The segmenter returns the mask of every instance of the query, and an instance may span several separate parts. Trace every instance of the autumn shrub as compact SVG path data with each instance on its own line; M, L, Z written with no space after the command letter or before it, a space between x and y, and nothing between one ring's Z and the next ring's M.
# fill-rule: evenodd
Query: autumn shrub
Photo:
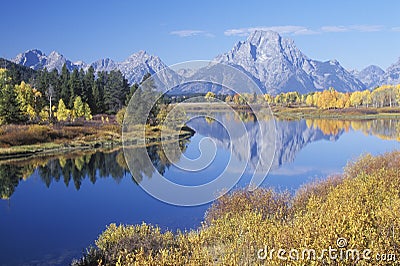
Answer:
M119 258L117 256L120 251L131 252L135 252L142 250L143 254L146 255L157 252L161 249L170 247L174 245L174 236L171 232L161 233L160 228L143 223L140 225L130 225L126 226L113 224L110 224L104 232L99 237L95 242L97 247L101 250L104 255L106 261L113 262Z
M48 126L42 125L8 125L2 127L2 133L0 136L0 144L2 147L6 147L18 145L25 145L34 144L42 142L45 142L49 140L49 132L52 130Z
M83 265L115 265L301 265L397 265L392 261L375 261L375 254L400 254L400 176L400 152L392 152L376 157L366 155L346 167L342 176L336 176L307 185L299 189L293 197L285 193L278 193L270 189L259 189L252 192L239 190L219 198L208 211L204 222L199 229L173 235L171 232L162 233L157 229L148 225L134 226L120 226L110 225L96 242L98 254L91 251L92 261ZM333 248L345 255L335 259L322 251ZM365 250L371 250L371 255L368 259L346 251L361 253ZM266 249L269 251L274 250L275 254L259 258L260 252ZM279 249L286 250L286 259L279 258L277 254ZM315 250L315 257L312 252L305 257L300 256L303 250ZM345 239L344 245L338 246L337 239ZM297 251L290 259L288 252Z
M328 194L335 188L342 183L343 179L342 175L334 175L325 179L315 180L314 182L308 183L299 188L294 196L292 200L292 204L291 209L293 212L298 214L304 211L306 211L308 202L311 198L316 197L326 200Z
M210 224L214 220L218 219L219 217L247 211L255 211L261 213L264 218L286 219L289 214L289 193L285 192L281 193L277 193L272 189L264 188L260 188L254 191L244 190L238 190L230 194L226 194L218 199L209 209L206 213L205 218L206 223Z

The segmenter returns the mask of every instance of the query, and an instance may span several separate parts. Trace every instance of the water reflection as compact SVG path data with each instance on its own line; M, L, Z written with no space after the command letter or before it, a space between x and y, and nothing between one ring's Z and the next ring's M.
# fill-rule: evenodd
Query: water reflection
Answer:
M13 162L5 164L0 164L0 193L1 199L7 199L11 197L21 180L25 180L31 176L36 170L41 180L48 188L54 182L58 182L62 181L68 187L72 182L77 191L80 189L83 180L87 178L94 184L97 179L111 177L118 183L127 175L132 177L129 172L122 148L117 150L101 151L79 154L61 155L56 158L35 158L27 161L17 162ZM132 152L133 157L129 159L133 160L135 167L133 173L135 177L131 179L136 183L140 182L144 176L151 177L153 173L153 167L144 163L144 156L139 153ZM163 149L158 145L153 145L146 148L154 167L162 174L172 163L166 159ZM184 139L179 141L180 152L175 154L180 154L186 150L189 139ZM165 149L169 149L169 145L165 144ZM179 160L178 155L174 159Z
M254 117L249 114L244 114L234 115L228 114L218 117L222 124L226 125L240 121L244 122L250 141L250 160L248 165L250 170L254 170L258 167L262 169L271 166L268 164L263 164L263 162L269 162L268 158L274 157L272 164L271 169L277 169L285 163L293 162L297 153L310 143L322 140L335 141L339 139L342 134L351 130L363 132L366 135L371 135L386 140L395 140L400 141L400 120L390 119L382 119L360 120L353 121L347 120L321 119L293 120L274 120L267 116L262 121L255 121ZM236 136L234 146L226 130L218 123L209 123L208 121L197 119L189 125L194 128L197 133L214 139L218 146L224 149L232 149L232 153L238 158L242 158L247 151L242 148L246 146L240 143L248 140L241 136ZM273 145L270 145L272 140L268 141L261 141L261 129L265 132L271 132L276 129L275 138L275 150ZM267 147L260 147L263 143ZM264 136L269 136L269 134L264 134Z
M228 114L221 114L217 122L208 120L204 118L195 119L190 122L190 126L200 135L212 138L220 149L231 150L233 155L240 161L249 152L241 142L250 140L250 158L248 167L253 170L257 167L270 167L262 163L268 162L267 158L274 156L271 169L278 169L282 164L293 162L298 152L310 143L321 140L335 141L343 134L351 130L360 131L367 135L372 135L385 140L395 140L400 141L400 124L399 120L388 119L355 121L341 120L312 119L292 121L284 120L275 121L266 117L261 121L256 121L251 113L243 112L235 116ZM185 153L190 141L189 139L180 140L178 149L175 145L164 145L164 150L158 145L147 147L146 151L151 159L151 166L145 159L145 155L135 151L127 153L129 156L128 160L133 162L132 176L129 172L122 149L76 154L61 155L56 158L36 158L24 161L4 163L0 164L0 198L9 199L15 191L20 181L29 178L36 170L41 180L49 188L53 182L62 182L68 187L72 182L74 186L79 191L83 180L87 178L94 184L97 179L112 177L117 183L126 176L130 176L134 182L139 183L145 178L152 178L155 169L163 175L172 164L180 160L181 152ZM240 121L244 122L249 138L239 135L235 137L234 145L222 124L234 127ZM275 147L268 141L261 141L260 128L266 132L276 130L275 141ZM260 147L260 143L265 143L266 147ZM193 157L193 155L187 153L188 157ZM168 159L165 154L168 149Z

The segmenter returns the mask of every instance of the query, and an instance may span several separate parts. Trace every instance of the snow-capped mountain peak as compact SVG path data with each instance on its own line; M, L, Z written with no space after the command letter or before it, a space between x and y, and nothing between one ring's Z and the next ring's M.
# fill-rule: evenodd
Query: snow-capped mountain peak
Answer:
M15 63L23 65L31 68L37 70L46 68L49 71L56 69L60 73L62 68L65 63L69 71L76 69L85 68L86 64L83 62L77 63L73 63L65 58L63 55L56 51L52 51L47 57L42 51L35 49L31 49L33 50L28 50L23 53L18 54L12 61Z
M31 49L33 50L28 50L24 52L17 55L12 61L15 63L19 64L35 69L41 69L45 63L46 59L46 56L40 50L36 49Z
M216 62L229 64L238 68L243 69L257 79L264 90L270 93L275 94L283 92L296 90L302 93L333 87L340 91L351 91L365 89L364 85L341 66L337 60L333 60L326 62L322 62L310 59L299 50L291 39L281 37L278 33L271 31L256 31L249 35L246 41L237 43L231 51L215 58Z

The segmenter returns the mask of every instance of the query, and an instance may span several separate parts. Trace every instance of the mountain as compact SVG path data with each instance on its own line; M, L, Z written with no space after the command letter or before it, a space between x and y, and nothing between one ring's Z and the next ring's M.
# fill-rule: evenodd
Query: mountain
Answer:
M65 63L69 71L82 68L86 71L89 66L93 66L95 72L105 71L108 72L112 70L120 70L130 84L138 83L142 80L143 76L147 73L153 74L160 71L159 78L163 81L171 81L176 82L180 80L180 76L166 66L159 57L151 55L144 51L140 51L131 55L127 59L122 62L116 62L108 58L98 60L89 65L81 61L73 63L61 54L55 51L51 52L48 56L39 50L35 49L33 50L29 50L16 56L13 60L14 63L22 65L37 70L46 68L50 71L56 69L60 73L63 66Z
M385 73L384 69L383 71L380 67L374 65L370 65L362 70L363 71L353 71L352 74L362 82L363 82L368 89L371 89L381 85L381 81Z
M60 73L63 65L66 64L69 71L82 68L86 69L87 65L81 61L74 63L67 59L61 54L53 50L48 56L39 50L34 49L32 50L28 50L23 53L18 54L12 61L17 64L32 68L32 69L37 70L43 69L45 68L49 71L56 69Z
M397 62L388 67L386 71L382 76L382 77L380 81L380 85L385 84L399 84L400 82L400 57Z
M107 58L105 59L101 59L96 61L91 64L95 70L96 72L103 71L108 72L117 68L117 63L112 60L113 59Z
M158 72L158 78L163 81L174 82L178 82L180 78L179 75L165 65L158 56L154 56L149 54L145 51L140 51L135 53L130 56L124 61L120 63L116 63L116 69L121 71L130 84L136 83L140 83L144 75L147 73L153 74Z
M346 70L335 60L324 62L310 59L299 50L291 39L281 37L278 33L271 31L256 31L248 36L246 41L240 41L234 46L232 50L215 58L214 62L228 64L237 68L242 69L247 73L255 78L266 92L274 94L295 90L301 93L305 93L317 90L327 89L333 87L339 91L345 92L365 89L365 85Z
M218 56L207 66L196 70L190 69L181 69L176 72L166 66L158 56L148 54L146 51L140 51L131 55L121 63L108 58L98 60L89 65L81 61L74 63L59 53L54 51L47 55L36 49L19 54L14 58L13 62L36 70L45 68L49 70L56 69L60 72L64 63L70 71L83 68L85 71L89 66L93 66L95 72L117 70L121 71L130 84L139 83L146 73L159 73L158 79L167 85L185 81L185 85L178 86L169 94L178 94L201 93L212 91L216 93L233 93L227 86L218 85L219 82L228 83L236 77L235 72L225 68L220 68L221 64L229 66L244 73L265 93L278 94L282 92L297 91L302 94L314 91L323 90L332 87L341 92L350 92L358 90L370 89L383 84L400 84L400 60L384 71L380 68L372 65L360 71L354 71L350 72L343 68L338 61L332 60L323 62L309 58L298 49L292 39L281 37L278 33L271 31L255 31L249 35L245 41L240 41L228 52ZM234 87L247 88L249 83ZM194 80L203 82L192 82Z

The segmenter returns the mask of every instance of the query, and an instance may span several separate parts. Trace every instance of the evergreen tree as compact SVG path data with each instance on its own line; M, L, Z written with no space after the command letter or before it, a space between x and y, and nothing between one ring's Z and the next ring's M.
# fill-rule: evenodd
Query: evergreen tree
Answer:
M86 73L84 77L83 84L83 88L82 99L83 101L88 103L91 109L94 109L94 104L93 93L93 88L95 83L95 79L94 70L93 66L90 66Z
M71 97L71 92L69 86L69 80L70 74L67 68L66 64L64 64L61 72L60 79L59 84L60 82L60 97L63 101L65 103L69 103L69 101Z
M41 95L46 95L46 91L48 88L50 84L49 79L49 74L46 68L42 70L38 73L35 83L35 86L33 87L39 91ZM40 97L37 102L35 111L38 113L47 105L46 97Z
M105 85L104 92L104 97L105 111L110 114L114 114L123 107L130 89L127 81L119 70L114 72L114 70L109 73L108 78Z
M24 117L20 107L20 103L17 99L17 94L14 88L11 84L11 78L7 77L7 71L1 68L0 73L0 123L6 123L4 124L14 123L18 123L27 119Z
M70 75L69 84L70 94L70 98L68 99L69 103L69 107L72 108L74 104L74 101L76 97L82 95L82 81L80 78L80 77L79 73L77 69L74 69L72 73Z
M49 82L52 88L53 88L52 99L56 104L60 98L61 92L61 80L57 70L55 69L49 73ZM49 88L48 86L47 90L47 92Z
M92 109L95 114L103 113L104 111L104 87L108 76L106 72L102 71L103 72L98 73L98 77L94 84L92 91L93 97L93 102L94 108Z

